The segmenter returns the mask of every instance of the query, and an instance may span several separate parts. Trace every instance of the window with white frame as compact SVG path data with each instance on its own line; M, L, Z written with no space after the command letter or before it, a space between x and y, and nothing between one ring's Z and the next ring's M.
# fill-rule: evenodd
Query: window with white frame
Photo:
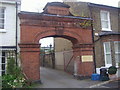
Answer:
M115 41L114 44L115 52L115 56L116 66L118 66L118 64L120 61L120 41L118 42L119 41Z
M5 8L1 7L0 8L0 30L6 29L5 28L5 24L4 26L5 22Z
M7 59L10 58L16 59L15 58L15 50L0 50L0 76L4 75L6 72L7 61L11 59Z
M0 60L0 76L4 75L5 74L6 66L6 54L3 50L1 53Z
M102 30L107 31L111 31L110 20L110 15L108 11L104 11L102 9L100 13L101 19L101 26Z
M104 42L104 52L105 62L105 66L108 67L112 65L111 52L110 42Z

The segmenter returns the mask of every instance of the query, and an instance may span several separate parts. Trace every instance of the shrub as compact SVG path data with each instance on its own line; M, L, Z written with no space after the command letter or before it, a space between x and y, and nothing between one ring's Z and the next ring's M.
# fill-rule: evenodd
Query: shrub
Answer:
M7 71L6 69L7 74L9 74L14 75L15 73L16 66L15 63L15 58L13 57L8 57L7 60Z
M115 74L116 74L117 70L118 69L114 66L112 66L108 68L108 72L110 75Z
M18 88L25 87L29 87L29 86L26 81L22 72L21 68L18 66L16 66L15 62L15 58L13 57L9 57L8 59L7 66L7 70L5 71L7 71L5 75L2 76L2 88Z

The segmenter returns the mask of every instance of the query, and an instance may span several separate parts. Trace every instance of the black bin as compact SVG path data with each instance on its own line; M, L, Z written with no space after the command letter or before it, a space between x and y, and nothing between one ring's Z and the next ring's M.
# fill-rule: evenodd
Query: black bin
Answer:
M107 73L107 69L105 68L101 68L100 71L100 79L101 81L105 81L109 80L108 74Z

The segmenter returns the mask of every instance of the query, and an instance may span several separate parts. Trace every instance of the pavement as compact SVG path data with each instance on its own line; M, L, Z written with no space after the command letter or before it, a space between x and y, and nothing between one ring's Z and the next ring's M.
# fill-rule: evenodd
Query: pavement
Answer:
M41 76L41 80L42 84L38 84L33 87L34 88L118 88L118 84L117 80L112 81L108 80L110 81L94 81L89 78L90 79L85 79L81 80L74 78L73 75L71 75L63 71L55 70L56 69L45 68L41 67L40 70L41 68L41 74L40 74Z
M88 88L120 88L120 78L119 78L115 80L113 80L105 81L91 86Z

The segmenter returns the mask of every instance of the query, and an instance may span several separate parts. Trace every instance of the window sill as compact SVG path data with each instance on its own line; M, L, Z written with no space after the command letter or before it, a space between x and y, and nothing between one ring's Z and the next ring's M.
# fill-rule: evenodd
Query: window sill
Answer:
M0 33L6 33L6 30L4 29L0 29Z
M113 31L110 29L102 29L102 31Z

